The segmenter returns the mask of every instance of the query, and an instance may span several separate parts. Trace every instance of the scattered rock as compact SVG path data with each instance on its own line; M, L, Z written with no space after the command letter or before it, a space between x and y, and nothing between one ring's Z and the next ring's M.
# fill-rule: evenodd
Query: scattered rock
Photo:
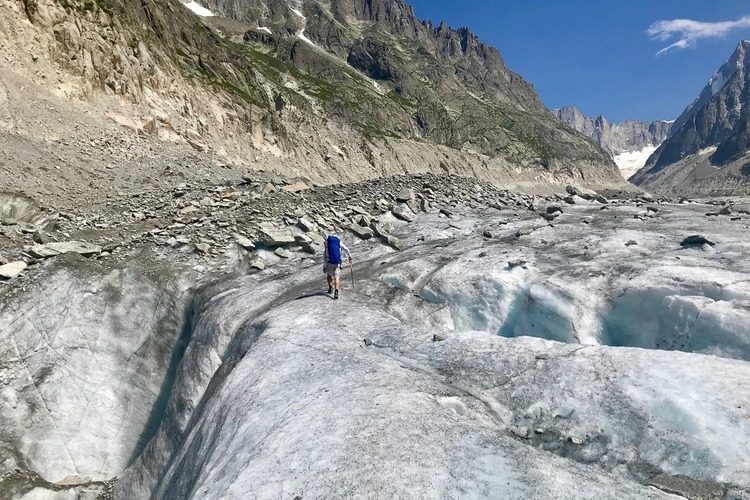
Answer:
M34 242L41 244L46 244L50 242L50 238L41 230L38 229L34 231L32 238Z
M373 222L370 227L378 237L385 237L391 234L393 230L393 225L388 222Z
M347 228L359 238L367 240L372 238L374 234L374 231L368 227L364 227L358 224L352 224Z
M516 436L524 439L528 439L530 436L530 432L528 428L524 426L516 426L512 427L511 432Z
M508 266L512 269L516 267L520 267L524 269L528 269L527 268L528 261L526 259L520 258L513 261L508 261Z
M26 262L21 261L17 261L11 263L0 266L0 278L11 279L15 277L21 273L27 266Z
M534 228L526 227L524 228L520 228L516 233L516 237L519 237L532 234L534 230Z
M102 249L101 246L79 241L71 241L67 242L55 242L42 245L36 245L26 249L26 252L33 257L38 258L48 258L67 253L77 253L86 257L101 253Z
M249 239L241 235L237 234L235 234L235 242L241 247L247 250L254 250L255 248L255 244Z
M261 258L257 258L253 259L250 264L250 268L257 269L261 271L265 269L266 265L265 261Z
M264 187L261 192L261 195L264 196L275 193L277 190L276 186L272 183L268 182Z
M291 255L288 251L280 247L276 249L274 253L279 257L284 259L288 259L292 256Z
M403 246L400 240L396 237L389 234L388 235L382 236L383 241L393 248L397 250L402 250Z
M166 243L171 247L174 248L178 248L189 244L190 242L189 238L188 238L184 236L177 236L179 237L175 237L168 239Z
M297 193L309 189L309 186L305 183L300 181L293 184L282 187L282 191L290 193Z
M297 226L301 228L304 232L310 232L315 230L316 228L315 224L311 222L307 219L305 217L301 217L297 222Z
M578 196L584 199L589 201L597 199L599 195L596 191L578 186L567 185L566 190L567 193L573 196Z
M407 207L403 205L396 205L391 211L394 216L399 219L403 220L407 222L413 222L413 216L411 210Z
M199 253L203 254L207 254L210 250L211 248L209 244L207 243L201 242L203 243L199 243L195 244L195 250Z
M426 198L422 198L420 201L420 210L423 212L428 213L431 209L431 205L430 203Z
M412 190L408 188L405 188L400 191L396 197L396 200L400 202L407 202L414 199L414 194Z
M626 244L625 242L625 246L631 246L638 245L638 243L634 240L629 240Z
M441 342L446 340L447 338L446 336L438 334L434 334L432 340L434 342Z
M7 225L14 225L23 222L33 223L37 218L41 216L41 211L38 205L32 199L22 195L6 192L0 192L0 224Z
M567 438L569 442L575 445L582 445L583 443L583 439L580 438L575 436L571 436Z
M659 474L655 476L649 481L649 485L657 488L668 493L674 494L692 500L718 500L723 499L727 489L721 484L710 481L703 481L680 475Z
M484 230L483 233L483 237L489 239L490 239L494 236L492 234L489 230Z
M720 215L728 215L732 214L733 210L733 206L730 204L729 204L725 206L717 213Z
M451 218L453 217L453 213L449 210L444 208L439 209L439 213L449 218Z
M691 235L683 240L680 245L684 247L697 246L701 246L705 244L712 246L716 245L714 242L701 235Z
M269 247L276 247L291 244L295 242L295 238L291 231L287 228L280 228L267 223L261 225L259 243Z

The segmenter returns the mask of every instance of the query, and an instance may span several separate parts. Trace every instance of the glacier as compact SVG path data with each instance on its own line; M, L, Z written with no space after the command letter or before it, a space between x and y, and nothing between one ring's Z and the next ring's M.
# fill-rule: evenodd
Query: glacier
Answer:
M340 301L327 296L319 259L298 254L285 260L267 252L268 270L253 273L234 261L208 278L148 251L112 270L73 256L44 264L42 279L20 291L0 287L2 345L0 422L9 439L3 444L1 491L13 491L11 498L93 498L104 488L113 498L196 499L243 498L676 498L676 494L696 499L701 491L734 499L750 496L750 362L750 277L748 217L708 217L705 203L587 202L579 198L551 223L525 207L454 207L450 218L435 210L409 223L385 216L404 246L402 251L343 234L356 259L352 274L344 269ZM715 245L681 246L684 237L703 234ZM33 482L19 472L26 469L35 473ZM734 199L736 210L748 201Z

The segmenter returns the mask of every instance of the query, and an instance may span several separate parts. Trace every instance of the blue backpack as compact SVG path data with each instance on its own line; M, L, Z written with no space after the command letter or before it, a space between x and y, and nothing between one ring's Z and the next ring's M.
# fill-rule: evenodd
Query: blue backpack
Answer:
M341 256L340 241L338 237L331 235L327 237L326 243L328 258L328 263L335 264L341 264Z

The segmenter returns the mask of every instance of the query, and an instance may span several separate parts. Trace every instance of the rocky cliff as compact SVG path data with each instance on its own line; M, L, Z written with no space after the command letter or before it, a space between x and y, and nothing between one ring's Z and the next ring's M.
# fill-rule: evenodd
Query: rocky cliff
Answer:
M671 125L669 121L659 120L651 122L633 120L629 120L619 123L610 122L603 116L593 117L587 116L573 106L566 106L553 110L553 114L561 121L590 138L605 150L610 156L614 157L623 153L638 151L648 147L654 147L660 145L668 135Z
M107 171L109 185L125 191L134 183L121 181L134 169L126 165L137 157L159 157L164 150L177 157L189 146L198 152L201 175L180 161L182 178L237 179L250 168L275 170L288 177L301 176L323 183L428 171L480 177L501 184L528 189L573 181L602 186L623 184L614 164L597 148L550 117L531 85L505 66L499 52L478 40L470 31L420 22L406 3L379 1L243 1L207 3L218 16L200 18L177 1L94 0L2 0L0 38L5 66L12 69L0 79L0 100L5 141L22 142L43 168L54 174L60 160L44 153L50 140L77 144L106 143L113 125L127 128L146 138L161 139L184 149L161 144L126 151L134 158L121 159L118 148L95 148L101 168L71 161L72 178L89 178L96 185L99 171ZM59 182L77 183L52 176L30 179L16 175L18 167L8 153L4 170L11 188L36 197L55 192Z
M647 165L632 178L633 182L649 189L694 194L720 194L743 193L750 191L750 164L748 154L750 150L750 41L742 41L733 54L710 79L707 85L696 99L675 122L669 137L648 160Z

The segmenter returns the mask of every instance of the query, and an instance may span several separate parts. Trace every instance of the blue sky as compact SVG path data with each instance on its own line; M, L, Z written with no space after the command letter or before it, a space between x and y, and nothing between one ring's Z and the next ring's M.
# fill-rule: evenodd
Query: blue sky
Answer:
M455 29L466 25L483 41L498 48L508 66L533 84L547 107L556 108L565 105L574 105L590 116L605 115L609 120L619 122L630 118L644 120L675 119L698 94L713 73L733 52L740 40L750 38L750 2L743 0L489 0L406 0L413 6L418 17L437 24L442 20Z

